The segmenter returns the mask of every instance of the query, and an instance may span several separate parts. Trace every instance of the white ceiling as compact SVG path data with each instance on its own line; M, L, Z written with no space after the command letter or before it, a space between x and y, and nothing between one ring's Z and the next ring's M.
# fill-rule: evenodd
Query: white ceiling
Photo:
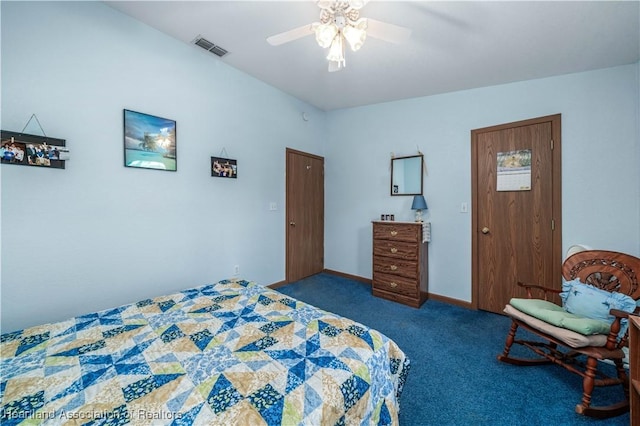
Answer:
M316 44L313 35L276 47L266 43L266 37L318 21L319 9L313 0L294 1L106 1L108 5L192 46L195 54L210 55L213 60L220 60L323 110L331 110L494 85L634 63L640 61L640 1L634 1L379 1L371 0L361 11L361 16L410 28L412 32L410 40L400 46L369 37L358 52L346 52L346 69L332 73L327 72L326 52ZM199 35L229 51L222 59L191 43Z

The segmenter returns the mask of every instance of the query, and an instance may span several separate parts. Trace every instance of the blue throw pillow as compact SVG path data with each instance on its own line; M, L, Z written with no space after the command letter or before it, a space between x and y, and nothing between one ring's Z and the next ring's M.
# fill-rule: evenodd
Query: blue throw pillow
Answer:
M628 312L633 312L636 307L636 301L629 296L615 292L610 292L582 283L577 279L570 281L563 281L563 291L560 295L563 302L563 306L566 311L575 315L606 321L611 323L615 317L609 314L610 309L616 309ZM621 331L626 330L626 320Z

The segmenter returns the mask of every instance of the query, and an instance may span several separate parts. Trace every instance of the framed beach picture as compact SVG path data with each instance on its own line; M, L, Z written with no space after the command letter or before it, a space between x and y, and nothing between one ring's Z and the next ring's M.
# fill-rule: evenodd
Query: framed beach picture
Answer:
M237 178L238 171L237 168L237 160L233 159L224 158L218 157L211 157L211 176L217 177L232 178Z
M177 171L176 144L176 121L130 110L124 109L124 166L129 167L173 171Z

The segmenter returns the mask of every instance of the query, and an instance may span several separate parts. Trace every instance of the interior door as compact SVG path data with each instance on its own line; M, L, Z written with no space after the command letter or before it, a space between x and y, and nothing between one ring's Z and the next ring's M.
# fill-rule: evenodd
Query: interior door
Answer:
M286 282L292 282L321 272L324 268L324 158L287 148L286 156Z
M516 285L518 281L536 283L554 288L561 288L561 249L560 114L472 131L472 230L472 305L478 309L500 313L512 297L525 297L525 293Z

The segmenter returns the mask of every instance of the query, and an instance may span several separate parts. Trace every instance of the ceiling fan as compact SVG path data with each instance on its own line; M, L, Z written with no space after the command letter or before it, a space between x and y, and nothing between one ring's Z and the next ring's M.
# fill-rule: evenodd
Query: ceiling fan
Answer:
M327 56L329 63L329 72L338 71L344 68L346 64L345 57L345 45L348 44L353 51L357 51L363 44L367 36L398 44L407 40L410 36L411 30L407 28L367 18L360 18L360 9L365 6L368 0L317 0L317 4L320 9L319 21L278 34L268 37L266 41L274 47L312 34L316 34L316 40L321 47L330 49Z

